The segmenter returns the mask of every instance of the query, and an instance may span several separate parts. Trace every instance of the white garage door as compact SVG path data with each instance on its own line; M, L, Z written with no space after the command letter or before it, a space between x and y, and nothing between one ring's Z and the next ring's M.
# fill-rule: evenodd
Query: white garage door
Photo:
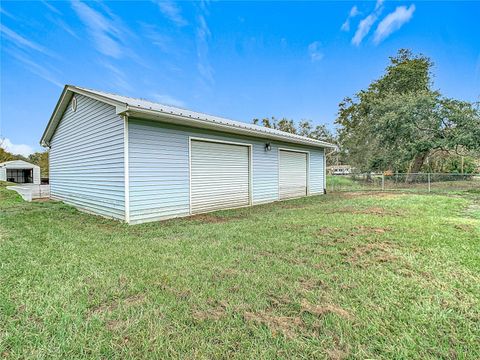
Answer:
M231 208L249 205L249 147L247 146L192 140L191 145L191 209L192 213L198 213L225 208Z
M282 150L280 150L279 157L279 183L280 199L284 199L304 196L307 195L307 153Z

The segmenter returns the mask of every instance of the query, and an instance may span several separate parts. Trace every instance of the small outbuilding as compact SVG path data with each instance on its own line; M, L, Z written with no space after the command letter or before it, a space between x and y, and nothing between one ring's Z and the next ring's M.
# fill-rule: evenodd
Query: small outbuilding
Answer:
M42 137L41 144L49 147L51 197L66 202L86 211L123 220L129 223L138 223L196 214L221 209L241 207L310 195L323 194L325 190L325 149L336 147L328 143L272 129L133 98L67 85L63 91Z
M15 160L11 161L0 163L0 180L5 181L21 184L40 184L40 167L22 160Z

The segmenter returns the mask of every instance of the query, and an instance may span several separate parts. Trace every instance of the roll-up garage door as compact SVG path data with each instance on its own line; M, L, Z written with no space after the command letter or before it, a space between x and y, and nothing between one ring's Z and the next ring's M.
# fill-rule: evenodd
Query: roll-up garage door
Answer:
M225 208L231 208L249 205L249 147L245 146L196 140L191 140L191 213L198 213Z
M280 199L284 199L304 196L307 195L307 153L282 150L279 150L279 183Z

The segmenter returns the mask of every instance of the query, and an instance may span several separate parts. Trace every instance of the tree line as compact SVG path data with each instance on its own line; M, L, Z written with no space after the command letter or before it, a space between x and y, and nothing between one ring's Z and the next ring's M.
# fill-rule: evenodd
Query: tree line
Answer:
M472 173L479 170L480 162L480 102L473 103L443 96L440 91L433 86L433 61L424 55L418 55L407 49L401 49L395 56L391 57L383 75L368 86L351 97L346 97L340 102L333 132L324 125L314 125L307 119L296 122L292 119L272 117L252 120L255 124L329 142L338 146L339 152L327 151L327 165L347 164L362 172L380 172L389 171L403 173L430 172L451 172ZM26 157L5 151L0 138L0 162L18 159L24 160L40 166L43 177L48 177L48 151L34 153Z
M381 172L386 171L412 173L425 171L436 172L456 172L471 173L478 170L480 155L480 104L444 97L439 90L433 87L433 62L427 56L414 54L409 50L401 48L395 56L391 57L383 75L368 86L351 97L344 98L339 105L338 115L335 120L336 132L331 132L323 125L313 127L310 120L302 120L297 124L294 120L283 118L279 120L274 118L254 119L253 123L317 139L328 141L338 145L339 153L327 155L327 166L338 163L350 165L360 172Z

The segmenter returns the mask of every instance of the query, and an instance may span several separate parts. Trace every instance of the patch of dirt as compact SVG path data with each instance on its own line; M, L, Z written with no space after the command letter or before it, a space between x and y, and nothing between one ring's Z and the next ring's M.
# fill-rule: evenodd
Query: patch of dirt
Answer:
M220 282L225 279L234 277L238 276L240 272L238 270L230 268L228 268L220 271L216 271L212 276L211 278L213 282Z
M347 263L359 266L363 266L368 265L371 263L378 263L389 262L397 260L399 258L396 256L391 254L391 250L397 246L389 242L380 242L378 243L370 243L363 245L357 247L353 252L349 250L344 250L341 254L348 257L346 260ZM369 255L368 261L365 261L365 257Z
M297 257L293 257L294 253L290 254L293 256L287 256L267 250L268 251L262 251L257 253L256 256L265 257L272 257L277 260L279 260L295 265L304 265L308 263L307 259L302 257L298 258Z
M145 297L143 294L140 294L132 296L126 298L123 302L124 304L129 306L141 304L145 301Z
M107 304L102 304L93 308L89 309L89 315L97 315L113 311L122 305L129 306L135 306L141 304L145 301L146 297L142 294L137 294L118 301Z
M297 316L278 316L270 313L262 312L261 313L245 312L244 317L245 321L258 323L267 326L270 330L273 336L275 336L280 333L287 338L291 339L295 337L298 330L304 328L304 324L301 318Z
M298 230L302 230L307 225L303 224L294 224L286 223L281 225L282 227L283 228L287 230L294 230L294 231Z
M340 289L345 290L349 290L357 288L357 285L355 284L347 284L345 283L340 285Z
M326 287L326 285L323 281L319 279L307 278L303 278L298 281L301 290L306 291L310 291L315 289L324 288Z
M280 256L282 257L278 257L282 260L293 265L303 265L308 264L308 260L304 258L291 258L283 256Z
M362 192L358 191L360 192L343 192L341 196L346 198L350 198L365 197L365 196L379 198L392 199L400 197L405 196L404 194L395 193L391 192L380 192L374 191L366 192Z
M315 235L319 236L326 235L332 235L332 234L340 232L340 229L335 227L321 227L323 228L319 228L316 232Z
M475 231L475 227L473 225L469 224L455 224L454 227L459 230L461 230L465 232L472 233Z
M280 206L281 208L286 209L303 209L308 207L307 205L303 204L294 204L282 202L281 201Z
M233 286L229 288L229 292L234 293L238 293L240 290L240 286L236 285Z
M246 216L228 216L224 217L218 216L211 214L208 213L204 214L200 214L191 216L186 219L192 221L197 221L203 223L224 223L236 220L240 220L246 218Z
M387 227L380 227L360 226L356 226L353 231L348 234L351 236L361 235L374 234L383 234L389 231L391 231L391 229Z
M326 350L326 353L328 357L328 359L335 360L341 360L345 359L349 357L349 352L338 349L333 349L331 350Z
M269 294L268 303L269 301L270 307L271 308L278 308L290 305L291 304L291 300L290 299L287 295L283 295Z
M350 206L346 206L346 207L335 209L327 213L331 214L334 213L363 214L374 215L384 216L386 215L393 216L402 216L403 214L401 211L397 210L391 210L376 206L377 207L371 207L360 209Z
M227 316L226 307L227 309L227 303L222 301L218 302L215 302L212 308L205 310L194 310L192 313L194 319L198 321L212 320L217 321Z
M108 320L106 324L107 329L111 331L117 331L119 330L127 327L127 322L122 320Z
M168 292L172 294L180 300L184 300L188 299L191 295L191 291L187 289L178 289L174 287L168 285L162 284L161 287L161 289Z
M332 304L319 305L311 304L304 298L301 303L301 307L303 312L307 312L313 315L320 316L331 313L336 315L347 320L351 320L355 317L348 311L336 305Z

